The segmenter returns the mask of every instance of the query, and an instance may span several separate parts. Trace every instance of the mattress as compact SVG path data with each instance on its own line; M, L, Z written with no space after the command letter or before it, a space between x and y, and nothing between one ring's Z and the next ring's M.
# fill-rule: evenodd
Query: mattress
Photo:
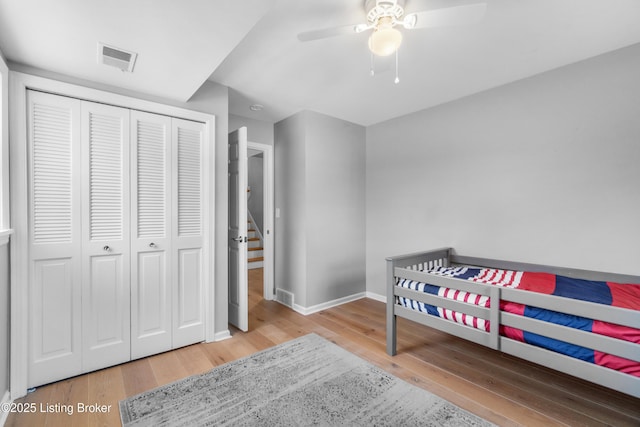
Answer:
M640 310L640 284L626 284L578 279L548 273L515 271L466 266L440 267L425 271L430 274L456 278L472 282L517 289L635 310ZM500 335L540 347L635 376L640 377L640 363L602 352L510 327L500 325ZM640 330L624 326L501 300L500 309L507 312L610 337L640 344ZM423 303L408 298L397 296L397 303L405 307L488 332L491 327L490 322L476 317ZM489 297L463 291L435 286L406 279L397 279L398 286L434 295L483 307L490 307Z

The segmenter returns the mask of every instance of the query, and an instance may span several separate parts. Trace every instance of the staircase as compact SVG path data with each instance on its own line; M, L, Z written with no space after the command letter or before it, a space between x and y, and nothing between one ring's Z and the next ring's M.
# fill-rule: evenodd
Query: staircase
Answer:
M248 218L249 218L248 223L248 269L262 268L264 263L263 249L263 245L255 224L252 219L251 215L249 213Z

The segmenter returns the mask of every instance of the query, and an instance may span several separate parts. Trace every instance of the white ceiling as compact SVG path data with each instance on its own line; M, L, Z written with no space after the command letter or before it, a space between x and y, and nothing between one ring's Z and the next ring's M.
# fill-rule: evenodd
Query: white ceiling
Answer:
M202 85L212 73L275 2L267 0L5 0L0 0L0 49L8 60L14 62L87 80L180 101L187 101ZM99 42L139 54L132 73L125 73L116 68L98 64L97 57Z
M640 0L487 0L487 14L482 22L468 26L404 31L404 38L399 55L400 84L394 84L393 60L377 61L375 77L369 75L371 57L367 48L367 34L349 35L302 43L296 37L299 32L364 22L363 0L27 0L0 0L0 49L9 61L101 83L181 101L188 100L207 79L230 87L230 113L262 120L278 121L305 108L364 125L368 125L446 102L640 42ZM96 63L98 41L140 54L134 72L130 74ZM469 3L474 0L407 0L406 12ZM265 106L262 112L251 112L248 107L256 102Z

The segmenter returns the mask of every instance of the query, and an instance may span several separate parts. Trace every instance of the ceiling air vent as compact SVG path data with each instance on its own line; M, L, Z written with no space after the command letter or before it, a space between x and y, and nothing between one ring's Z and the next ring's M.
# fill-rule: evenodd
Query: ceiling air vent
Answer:
M98 61L99 63L115 67L123 71L132 72L137 57L137 53L130 52L111 46L106 45L102 43L98 43Z

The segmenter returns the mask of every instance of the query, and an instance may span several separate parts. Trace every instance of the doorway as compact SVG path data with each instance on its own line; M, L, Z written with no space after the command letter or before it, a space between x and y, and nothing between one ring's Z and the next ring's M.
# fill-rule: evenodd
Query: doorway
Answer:
M250 271L253 280L262 280L263 298L267 300L273 300L275 295L274 286L274 165L273 146L249 141L247 145L248 149L248 203L249 219L255 227L257 238L260 238L261 256L253 258L262 258L261 263L254 264L257 270L261 267L262 271Z

